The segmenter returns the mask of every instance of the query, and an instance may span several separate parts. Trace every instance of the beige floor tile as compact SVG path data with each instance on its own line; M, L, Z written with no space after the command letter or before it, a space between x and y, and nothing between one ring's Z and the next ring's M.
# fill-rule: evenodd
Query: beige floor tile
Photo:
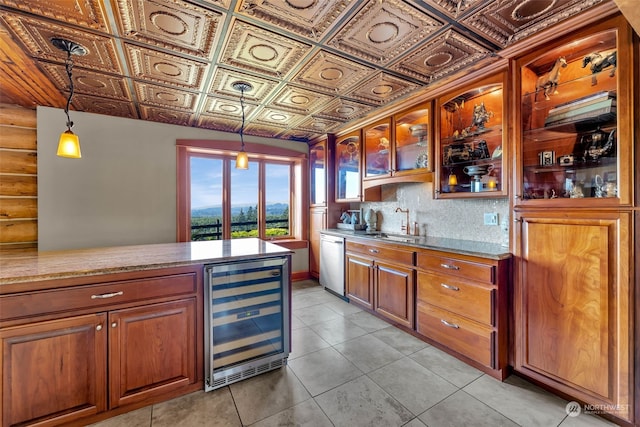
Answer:
M204 391L192 393L169 401L153 405L152 427L198 427L204 425L218 427L230 427L241 426L240 420L228 388L225 387L214 391L205 393Z
M429 346L427 343L393 326L390 326L372 333L372 335L389 345L405 355L409 355L421 350Z
M316 396L321 393L336 387L364 374L352 363L333 348L328 348L314 352L293 360L289 362L289 367L301 381L312 396Z
M463 426L486 427L518 427L518 425L498 412L488 406L462 391L459 391L444 400L423 413L419 417L424 423L430 427L458 427Z
M403 354L383 342L371 334L369 334L335 345L334 347L362 371L366 373L372 371L399 359L404 358Z
M291 352L288 359L291 360L317 350L319 350L331 346L309 327L304 327L292 331L291 343L292 347Z
M463 387L475 380L484 374L477 369L468 365L452 356L433 346L429 346L424 349L410 355L410 357L423 366L444 378L448 381L459 387Z
M152 405L108 419L91 425L93 427L147 427L151 425Z
M252 425L252 427L281 427L288 426L311 427L334 427L331 422L313 399L309 399L290 408L282 411L274 415Z

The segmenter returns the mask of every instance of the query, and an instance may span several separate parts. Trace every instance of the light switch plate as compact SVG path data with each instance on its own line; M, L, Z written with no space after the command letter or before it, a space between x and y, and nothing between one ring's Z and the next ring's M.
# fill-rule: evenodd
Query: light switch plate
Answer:
M484 213L484 225L498 225L498 214L496 213Z

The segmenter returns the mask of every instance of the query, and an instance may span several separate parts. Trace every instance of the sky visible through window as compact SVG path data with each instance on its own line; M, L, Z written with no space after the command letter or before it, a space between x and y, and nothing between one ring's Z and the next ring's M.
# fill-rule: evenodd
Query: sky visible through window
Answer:
M222 159L198 157L191 156L191 209L198 209L222 205ZM251 162L249 170L236 170L232 164L231 172L234 192L233 197L233 204L237 206L244 205L256 205L256 194L255 189L258 179L258 168L256 163ZM268 167L267 180L269 190L267 203L284 203L288 205L290 197L289 172L288 167Z

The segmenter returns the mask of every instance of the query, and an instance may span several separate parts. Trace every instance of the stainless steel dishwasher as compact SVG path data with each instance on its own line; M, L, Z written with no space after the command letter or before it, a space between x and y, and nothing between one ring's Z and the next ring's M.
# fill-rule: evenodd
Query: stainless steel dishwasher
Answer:
M343 298L345 297L344 258L345 260L344 249L345 242L344 238L325 234L321 234L320 239L320 275L319 280L320 284L330 291Z

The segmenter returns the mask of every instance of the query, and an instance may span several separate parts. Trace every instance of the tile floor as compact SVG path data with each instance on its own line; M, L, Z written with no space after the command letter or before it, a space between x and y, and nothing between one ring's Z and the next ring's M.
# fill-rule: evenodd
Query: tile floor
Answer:
M570 418L565 410L567 402L513 375L504 382L500 382L325 291L314 280L293 283L292 351L286 367L257 376L208 393L198 392L144 408L98 423L96 427L233 426L318 426L383 426L429 427L444 426L562 426L608 426L612 424L600 418L584 414Z

